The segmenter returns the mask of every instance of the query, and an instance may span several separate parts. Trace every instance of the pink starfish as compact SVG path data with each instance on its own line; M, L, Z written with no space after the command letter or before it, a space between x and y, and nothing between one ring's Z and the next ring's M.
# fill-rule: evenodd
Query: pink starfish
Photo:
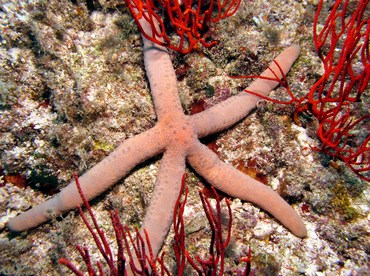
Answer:
M82 189L87 199L90 200L106 190L126 175L137 165L149 158L163 152L163 156L155 185L155 189L142 226L148 232L154 254L158 254L172 221L173 209L180 189L186 161L206 180L218 189L234 197L254 203L270 213L294 234L299 237L306 237L306 228L298 215L280 196L267 186L244 174L232 166L219 160L217 155L200 142L199 138L218 132L231 126L246 116L255 106L259 98L253 95L242 92L200 113L190 116L184 115L178 95L176 76L167 49L143 38L145 68L149 80L158 122L154 127L136 136L126 140L108 156L85 173L79 179ZM58 215L75 208L82 203L80 196L73 181L56 196L10 220L7 226L13 231L23 231L37 226L49 220L49 215L51 211ZM291 46L276 58L284 73L287 73L299 54L299 46ZM247 89L266 95L277 86L278 82L268 80L256 79ZM266 70L261 76L274 77L270 71ZM143 22L142 26L149 30L150 25ZM274 63L270 67L278 73L277 67Z

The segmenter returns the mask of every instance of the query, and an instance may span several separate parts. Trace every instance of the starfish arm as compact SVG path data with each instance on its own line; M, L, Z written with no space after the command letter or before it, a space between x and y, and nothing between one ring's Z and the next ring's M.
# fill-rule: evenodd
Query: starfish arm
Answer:
M164 47L154 43L143 36L142 35L144 54L144 61L146 74L148 78L158 120L159 122L163 117L174 116L179 116L184 117L181 104L178 93L177 86L177 78L167 49ZM151 26L145 19L141 19L140 24L147 33L151 33Z
M301 219L291 206L284 201L279 195L270 188L239 171L232 166L221 161L219 159L216 154L206 147L206 146L198 142L190 152L188 156L188 160L191 166L206 180L215 187L233 197L235 197L254 203L271 214L295 235L299 237L304 237L307 235L307 231Z
M143 222L142 229L146 229L148 233L152 248L152 251L155 257L159 251L173 221L173 215L175 204L181 188L182 177L185 171L185 155L179 151L170 149L165 152L161 161L158 175L156 181L154 191Z
M163 151L164 145L158 137L158 129L155 127L126 140L115 150L109 155L90 169L79 178L82 189L87 199L90 200L109 188L124 176L138 164L147 159ZM49 220L51 213L58 215L75 208L82 203L81 199L74 181L72 181L58 194L45 202L40 204L10 220L8 224L9 229L13 231L23 231L37 226Z
M200 113L191 116L191 122L195 130L199 137L203 137L220 131L231 126L243 118L253 109L260 98L254 95L242 92L237 95L233 96L222 102ZM297 45L293 45L277 56L275 60L280 66L285 75L286 75L295 61L299 57L300 47ZM278 82L264 79L255 79L245 90L253 91L266 96L279 84ZM273 62L269 67L281 78L283 77L280 72L276 64ZM260 75L263 77L267 77L274 78L274 76L268 68Z

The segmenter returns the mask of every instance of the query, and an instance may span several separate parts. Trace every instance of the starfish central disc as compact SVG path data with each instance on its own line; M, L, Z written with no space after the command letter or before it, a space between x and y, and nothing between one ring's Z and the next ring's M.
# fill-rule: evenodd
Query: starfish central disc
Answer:
M195 143L197 142L197 136L192 126L187 117L182 116L176 119L172 118L165 119L160 122L160 128L162 132L162 138L166 143L168 147L175 148L180 148L185 151L189 148Z

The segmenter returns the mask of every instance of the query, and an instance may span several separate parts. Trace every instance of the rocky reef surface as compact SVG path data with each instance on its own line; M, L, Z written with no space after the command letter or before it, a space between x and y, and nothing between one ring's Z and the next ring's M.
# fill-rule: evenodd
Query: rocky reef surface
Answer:
M142 132L155 124L156 118L144 70L140 34L122 1L83 1L51 0L9 1L1 0L0 11L0 151L1 156L0 197L0 275L65 275L70 272L56 261L62 257L67 257L79 266L82 261L75 249L76 244L90 246L93 260L101 259L92 239L77 213L70 213L38 228L15 236L6 229L6 221L49 197L69 182L74 172L83 172L101 160L124 139ZM233 127L206 141L219 154L220 158L275 189L299 212L308 228L308 237L302 240L295 237L266 213L249 203L234 199L231 204L233 217L232 241L228 248L225 269L227 275L239 271L237 261L252 249L252 274L257 275L368 275L370 246L369 209L369 185L355 175L342 163L309 148L320 145L315 134L316 121L303 117L300 127L292 119L294 107L261 101L253 113ZM312 44L312 23L317 1L274 1L244 1L236 14L216 25L214 31L218 44L210 49L203 49L187 55L170 52L178 76L180 96L185 112L190 114L240 92L250 80L230 79L229 75L258 75L278 53L291 44L300 44L303 52L288 76L289 86L296 95L304 95L323 71ZM150 198L159 162L155 158L143 164L110 190L92 202L93 210L113 249L117 245L107 211L118 208L123 223L132 227L140 225ZM200 254L207 251L210 235L210 229L204 215L198 193L202 185L193 171L188 171L189 197L184 217L191 251ZM168 252L168 264L172 264L171 245L172 233L170 233L162 250ZM280 87L272 92L272 97L280 99L288 98L284 88ZM369 92L364 96L363 105L369 106Z

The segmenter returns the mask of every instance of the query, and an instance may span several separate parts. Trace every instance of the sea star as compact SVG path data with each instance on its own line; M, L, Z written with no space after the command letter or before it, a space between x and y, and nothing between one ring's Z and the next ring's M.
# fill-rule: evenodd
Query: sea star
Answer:
M217 155L200 142L199 138L218 132L231 126L246 116L255 106L260 97L242 92L196 115L188 116L183 113L177 90L177 79L168 52L166 48L155 44L143 37L144 61L157 116L157 124L152 128L138 135L124 141L112 153L81 176L79 180L86 198L90 200L109 188L128 173L137 165L151 157L163 153L153 195L143 223L142 228L147 230L154 254L158 253L171 224L175 202L180 190L182 176L185 170L185 160L207 181L215 187L231 196L252 202L269 212L294 234L299 237L306 237L306 229L298 214L280 196L267 186L242 173L230 165L220 161ZM59 194L43 203L10 220L8 224L9 229L13 231L23 231L37 226L47 221L51 211L58 215L75 208L82 202L73 180ZM299 46L291 46L276 58L277 63L281 66L283 73L287 73L299 54ZM279 83L275 81L257 79L246 89L266 95ZM273 77L271 70L266 70L261 76ZM150 25L143 21L141 25L148 29ZM269 67L278 72L277 67L274 63Z

